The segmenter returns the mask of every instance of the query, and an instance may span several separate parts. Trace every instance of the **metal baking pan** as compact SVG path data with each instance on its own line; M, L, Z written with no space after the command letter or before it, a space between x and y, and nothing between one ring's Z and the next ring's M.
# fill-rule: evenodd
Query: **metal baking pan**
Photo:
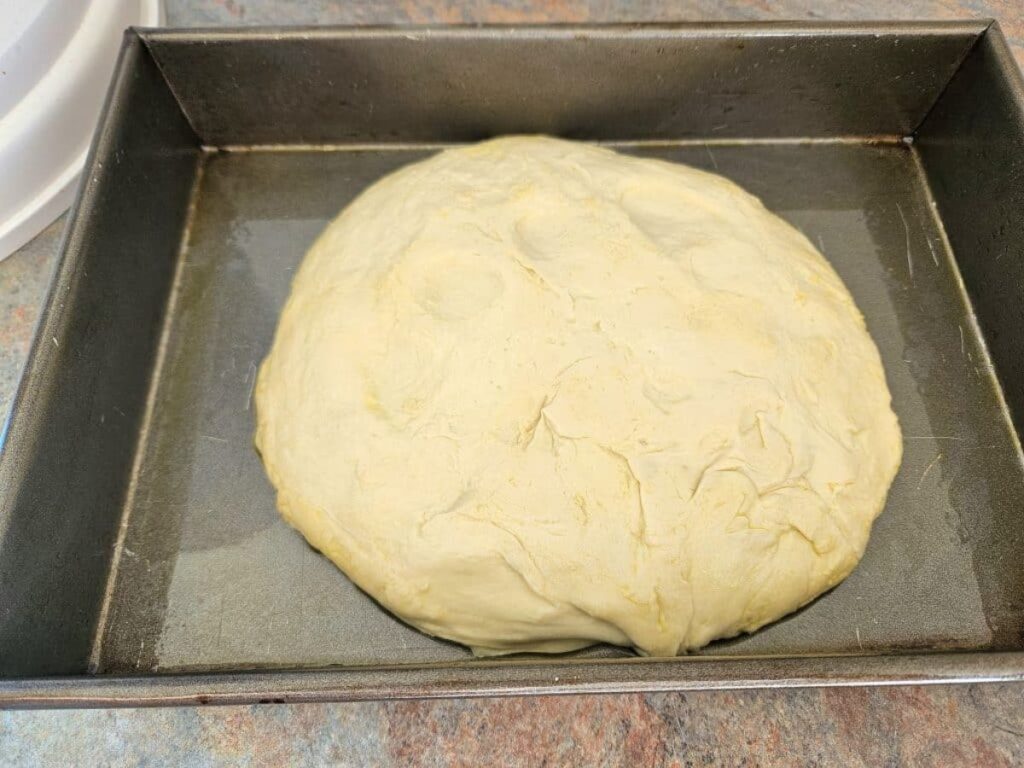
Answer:
M389 697L1024 679L1024 474L1018 430L1024 421L1024 261L1024 96L1021 79L997 26L979 23L728 25L411 29L129 30L65 240L47 308L7 428L0 461L0 706L43 706L319 700ZM641 659L608 647L566 656L473 660L463 648L420 635L385 613L280 520L252 442L252 377L265 353L294 268L317 233L356 194L383 174L448 144L516 132L541 132L613 144L623 151L713 169L739 182L816 241L851 289L879 346L906 439L905 459L863 561L849 580L798 613L756 633L677 659Z

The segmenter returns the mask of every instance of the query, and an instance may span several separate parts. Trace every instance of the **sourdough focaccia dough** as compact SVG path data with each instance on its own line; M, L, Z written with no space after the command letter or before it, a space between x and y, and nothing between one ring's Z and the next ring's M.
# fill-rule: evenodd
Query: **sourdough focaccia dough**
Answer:
M257 442L285 519L381 604L427 633L469 645L478 654L567 651L599 642L630 646L645 654L667 656L762 626L800 607L847 576L858 562L901 459L901 437L878 353L844 284L806 238L721 176L666 162L628 157L603 148L543 137L509 137L446 151L395 172L369 188L330 224L303 261L256 386Z

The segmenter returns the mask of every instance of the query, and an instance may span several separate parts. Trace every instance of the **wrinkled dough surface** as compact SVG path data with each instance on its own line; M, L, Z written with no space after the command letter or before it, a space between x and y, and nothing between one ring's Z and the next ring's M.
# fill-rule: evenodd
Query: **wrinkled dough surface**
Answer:
M569 650L600 642L631 646L648 655L672 655L772 622L840 582L857 564L901 459L901 437L878 353L842 281L804 236L723 177L671 163L626 157L607 149L549 138L511 137L446 151L393 173L368 189L332 222L309 252L296 278L256 388L257 442L285 518L368 593L401 618L428 633L467 644L479 654Z

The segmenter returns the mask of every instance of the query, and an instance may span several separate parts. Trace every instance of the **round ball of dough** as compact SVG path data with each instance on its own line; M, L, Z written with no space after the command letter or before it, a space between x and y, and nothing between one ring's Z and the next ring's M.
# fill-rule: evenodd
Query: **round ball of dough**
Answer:
M390 175L363 192L324 232L302 263L256 386L257 442L285 519L381 604L427 633L469 645L477 654L570 650L601 642L633 647L643 654L668 656L762 626L807 603L842 580L857 564L901 459L901 439L877 349L843 283L807 239L725 178L668 162L628 157L594 146L540 137L511 137L445 151Z

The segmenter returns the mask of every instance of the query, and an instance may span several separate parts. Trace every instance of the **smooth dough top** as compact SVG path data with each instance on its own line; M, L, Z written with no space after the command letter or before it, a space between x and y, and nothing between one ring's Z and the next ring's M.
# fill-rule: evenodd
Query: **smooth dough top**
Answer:
M838 583L856 566L901 460L902 440L877 349L840 278L806 238L737 186L720 176L662 161L628 157L594 146L542 137L509 137L446 151L395 172L367 189L326 229L302 263L256 386L257 442L285 518L382 605L426 633L468 644L477 654L569 650L600 642L631 646L644 654L670 656L774 621Z

